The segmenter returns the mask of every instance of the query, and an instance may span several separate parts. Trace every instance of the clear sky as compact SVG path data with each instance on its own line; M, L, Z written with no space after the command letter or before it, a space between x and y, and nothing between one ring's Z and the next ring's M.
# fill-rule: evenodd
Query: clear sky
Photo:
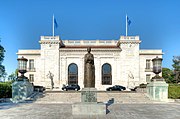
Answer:
M180 0L0 0L0 33L1 43L6 50L4 63L6 70L8 74L14 72L17 67L17 54L18 49L40 49L39 41L41 35L52 35L52 17L54 13L56 20L58 24L55 34L60 36L62 40L69 39L119 39L121 35L125 35L125 17L127 13L131 22L131 26L130 24L128 35L134 36L135 35L139 35L142 41L140 47L142 49L163 49L164 54L163 57L163 67L172 68L172 60L173 56L180 55Z

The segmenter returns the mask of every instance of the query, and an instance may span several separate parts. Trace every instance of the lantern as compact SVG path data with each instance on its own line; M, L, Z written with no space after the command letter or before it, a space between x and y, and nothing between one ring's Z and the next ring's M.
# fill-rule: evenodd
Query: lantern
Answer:
M159 76L159 72L160 74L162 70L162 61L163 59L162 58L158 58L158 55L156 58L152 59L153 65L153 71L156 75L154 78L158 79L163 78Z
M18 72L21 73L21 76L17 78L20 80L24 78L27 78L23 75L27 72L26 68L27 70L27 62L28 60L22 56L22 57L17 59L18 61Z

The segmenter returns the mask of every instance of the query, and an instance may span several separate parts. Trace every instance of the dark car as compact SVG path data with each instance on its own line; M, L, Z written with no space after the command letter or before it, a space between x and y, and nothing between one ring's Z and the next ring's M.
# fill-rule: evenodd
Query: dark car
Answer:
M105 90L110 91L120 91L125 90L127 89L123 86L117 85L110 87Z
M77 84L71 84L69 85L63 85L62 90L67 90L65 91L72 90L76 90L76 91L80 90L80 86Z
M45 87L41 86L34 86L34 91L41 92L45 91Z

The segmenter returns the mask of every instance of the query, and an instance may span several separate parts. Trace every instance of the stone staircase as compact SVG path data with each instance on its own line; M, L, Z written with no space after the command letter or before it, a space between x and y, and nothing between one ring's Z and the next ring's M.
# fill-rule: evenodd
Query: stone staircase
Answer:
M97 101L100 102L105 102L105 103L113 99L114 103L151 103L155 102L151 100L146 96L146 93L129 92L125 92L126 91L122 92L98 92L97 95ZM41 96L40 97L42 98L38 98L35 102L36 103L70 103L81 102L81 92L71 91L65 92L59 91L48 91L50 92L46 92Z

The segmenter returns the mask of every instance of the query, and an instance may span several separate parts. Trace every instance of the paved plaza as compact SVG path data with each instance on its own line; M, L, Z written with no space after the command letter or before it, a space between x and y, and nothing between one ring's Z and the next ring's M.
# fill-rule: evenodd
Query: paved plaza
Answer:
M26 104L21 104L10 106L3 106L3 104L0 105L0 111L1 119L180 119L180 104L174 104L176 103L170 104L113 104L108 106L108 110L106 115L98 116L90 116L92 115L84 116L76 116L72 115L72 111L71 104L44 104L32 103L28 103Z
M45 100L43 102L42 99L46 99L47 102L49 102L47 99L48 96L45 96L45 97L41 99L34 102L33 101L29 101L24 103L12 104L14 103L0 103L0 119L180 119L180 103L173 103L175 102L167 103L154 102L146 103L138 103L140 102L129 103L127 100L129 100L132 98L126 99L126 103L120 102L115 102L117 101L110 102L110 100L107 104L107 113L106 115L102 115L92 116L93 115L82 116L72 115L72 106L73 102L67 103L69 102L56 102L46 103ZM115 93L104 93L105 97L107 94L111 96L116 94L116 96L113 100L117 100L119 94L120 95L122 96L122 93L117 94ZM57 97L59 100L61 96L63 98L61 99L65 98L65 94L69 99L68 95L72 97L71 93L61 93L60 97ZM73 96L78 95L80 94L78 93L74 94L73 95ZM54 95L49 93L50 97ZM103 96L103 93L99 95ZM125 94L127 95L125 96L129 95L131 94Z

